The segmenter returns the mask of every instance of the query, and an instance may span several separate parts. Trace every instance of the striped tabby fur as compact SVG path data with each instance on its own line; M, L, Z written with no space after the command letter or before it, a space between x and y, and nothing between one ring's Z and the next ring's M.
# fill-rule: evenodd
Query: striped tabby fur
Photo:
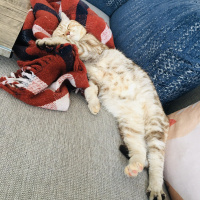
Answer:
M72 20L70 21L62 12L62 20L56 31L54 33L52 38L37 40L37 46L49 46L67 43L75 44L78 48L80 57L84 62L88 73L90 86L85 91L85 96L91 113L96 114L100 111L100 101L108 111L112 113L117 120L119 126L119 130L123 139L129 150L129 154L130 158L129 163L125 168L125 174L130 177L138 176L136 175L149 165L149 185L147 190L150 194L150 200L154 200L155 196L159 200L165 195L162 189L163 178L164 153L169 123L167 118L163 110L156 91L152 82L146 72L116 49L109 49L103 44L97 40L94 36L83 31L83 26Z

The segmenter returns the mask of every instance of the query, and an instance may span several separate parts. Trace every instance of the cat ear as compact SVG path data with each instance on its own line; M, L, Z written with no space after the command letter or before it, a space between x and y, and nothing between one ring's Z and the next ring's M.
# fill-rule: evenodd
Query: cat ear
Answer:
M64 12L61 12L60 14L61 20L70 21L70 20Z

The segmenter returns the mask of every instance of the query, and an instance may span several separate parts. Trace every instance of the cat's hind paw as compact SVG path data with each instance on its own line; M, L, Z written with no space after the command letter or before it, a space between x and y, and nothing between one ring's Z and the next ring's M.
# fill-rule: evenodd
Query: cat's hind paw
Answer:
M147 193L148 197L149 195L149 200L164 200L166 197L166 195L162 189L158 190L154 189L156 188L152 189L149 187L148 186Z
M129 177L133 177L137 176L139 172L143 171L144 166L140 163L138 162L132 162L134 163L129 163L131 164L127 165L124 171L127 176Z

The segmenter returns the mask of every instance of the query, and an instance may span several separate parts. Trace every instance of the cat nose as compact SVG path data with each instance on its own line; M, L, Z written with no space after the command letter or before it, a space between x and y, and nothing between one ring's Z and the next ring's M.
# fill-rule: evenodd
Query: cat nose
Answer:
M65 34L68 35L70 35L70 31L67 30Z

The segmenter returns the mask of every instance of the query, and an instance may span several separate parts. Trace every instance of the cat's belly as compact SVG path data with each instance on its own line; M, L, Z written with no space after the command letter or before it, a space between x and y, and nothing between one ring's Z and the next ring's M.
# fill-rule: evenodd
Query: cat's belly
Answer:
M135 112L143 114L143 108L144 102L143 104L143 100L141 97L138 101L136 93L135 96L132 89L134 88L130 88L130 91L128 90L122 91L120 94L119 90L117 93L115 93L111 91L102 91L100 90L99 94L99 98L102 104L108 111L114 115L114 117L120 117L124 115L128 115L131 117L133 117ZM131 94L130 92L131 90L132 92Z
M130 79L126 78L125 82L118 77L111 80L111 77L107 77L109 76L105 77L104 76L103 80L99 80L98 83L100 83L99 86L99 96L103 98L110 99L114 99L119 102L131 101L137 101L137 100L141 102L145 101L146 98L148 98L145 93L145 88L142 88L140 83L137 82L139 81L133 81Z

